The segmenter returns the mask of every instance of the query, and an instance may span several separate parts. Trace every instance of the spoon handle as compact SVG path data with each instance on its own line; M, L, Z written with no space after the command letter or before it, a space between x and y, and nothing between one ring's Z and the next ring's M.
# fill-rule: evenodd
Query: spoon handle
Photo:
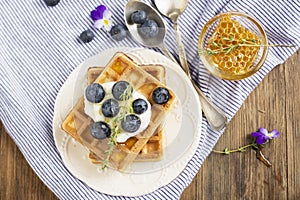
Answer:
M226 126L227 122L227 118L225 114L210 101L209 100L202 92L197 86L191 77L189 68L183 43L182 43L181 39L181 35L179 29L177 20L175 20L174 25L175 32L178 51L180 62L183 69L184 70L191 81L198 94L199 98L202 108L203 112L205 115L209 124L210 124L211 128L215 130L219 130Z
M227 124L227 118L225 114L207 98L203 92L198 88L194 81L191 80L193 84L193 85L197 92L199 96L199 98L202 108L203 112L205 115L208 122L213 130L220 130L226 126Z
M178 49L179 58L181 66L186 73L189 78L191 78L190 72L187 60L184 46L181 39L181 36L177 20L175 20L174 23L174 28L176 36L177 49Z
M173 62L177 63L176 59L174 57L169 51L165 45L164 43L160 46L159 47L164 54L170 58Z

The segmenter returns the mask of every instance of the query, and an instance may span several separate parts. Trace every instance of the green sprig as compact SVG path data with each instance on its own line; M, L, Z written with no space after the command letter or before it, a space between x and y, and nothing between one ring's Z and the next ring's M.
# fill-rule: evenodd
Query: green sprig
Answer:
M244 38L240 40L236 40L234 37L230 36L229 38L227 37L223 37L222 40L224 41L237 42L237 44L235 45L231 44L227 46L223 46L221 43L217 43L213 40L212 39L211 45L214 47L221 47L213 50L209 48L203 49L205 48L200 48L198 51L199 54L207 53L209 55L214 55L224 53L224 54L228 54L239 48L244 46L251 47L258 47L262 46L273 47L295 47L295 45L291 45L275 44L267 44L269 45L258 44L256 40L254 39L248 40Z
M239 40L237 40L233 37L231 35L228 39L228 37L223 37L222 40L224 41L237 42L237 44L236 45L230 44L228 46L224 46L220 43L217 43L213 40L212 39L211 45L214 47L221 47L213 50L209 48L206 49L202 49L198 52L201 54L205 52L210 55L214 55L224 53L224 54L228 54L233 51L242 46L261 46L261 45L256 43L256 40L249 40L245 39Z
M265 144L269 142L270 141L267 141L263 144L259 145L256 144L255 139L250 144L243 146L240 147L235 149L230 149L226 148L222 151L216 150L211 150L215 153L224 154L229 155L230 153L241 152L245 152L247 148L251 147L255 149L256 150L258 150L260 148L264 148L264 144Z
M127 87L123 94L120 97L122 103L123 101L123 105L120 105L119 108L120 108L119 112L120 114L113 118L113 122L112 124L113 128L111 130L112 133L111 136L108 141L109 149L105 150L105 152L103 153L107 154L107 157L103 160L102 161L102 170L106 169L109 163L109 161L114 149L117 144L117 135L121 133L121 129L119 127L120 122L125 119L126 115L132 111L133 109L131 105L129 105L127 100L131 98L132 97L133 89L132 85L130 83L129 87Z

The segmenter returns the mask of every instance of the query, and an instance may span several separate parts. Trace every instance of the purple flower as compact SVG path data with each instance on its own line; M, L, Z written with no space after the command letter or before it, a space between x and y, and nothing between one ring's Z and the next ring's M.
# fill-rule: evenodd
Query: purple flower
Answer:
M277 138L279 136L279 132L276 129L271 131L272 132L268 132L268 130L264 128L261 128L257 131L259 132L252 132L252 137L256 137L256 143L257 145L261 145L268 141L269 140L274 139L272 138Z
M110 11L103 5L99 5L95 10L91 11L90 15L94 22L94 26L99 29L100 29L104 27L106 29L104 30L110 31L111 27L112 27L112 23L111 19L110 19L112 15Z

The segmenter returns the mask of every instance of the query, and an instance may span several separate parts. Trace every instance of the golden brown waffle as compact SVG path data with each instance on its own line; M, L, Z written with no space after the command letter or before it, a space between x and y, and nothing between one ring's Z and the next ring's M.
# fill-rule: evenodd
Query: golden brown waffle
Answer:
M135 160L136 161L153 161L160 160L163 154L163 129L162 125L160 125L157 130L147 143L142 149ZM140 66L141 68L158 80L164 84L165 84L165 70L163 66L157 65L143 65L145 66ZM104 67L92 67L94 68L89 68L88 73L88 84L90 84L94 82L102 72L104 69ZM95 164L99 164L102 162L95 154L91 152L89 155L90 160ZM131 147L133 142L137 140L136 136L128 139L125 143L128 147Z
M153 161L160 160L163 154L163 127L160 125L154 134L140 152L135 161ZM146 65L140 67L142 68L154 77L161 82L165 84L165 70L163 66L157 65ZM82 143L76 132L75 121L70 112L69 119L68 123L66 119L63 125L63 129L79 142ZM72 113L76 113L76 115L81 116L81 120L83 124L88 125L92 122L90 118L84 113L83 104L83 100L81 100L75 108L74 106ZM104 67L93 67L88 70L88 84L94 82L104 69ZM89 157L92 162L96 164L101 164L101 159L91 152ZM129 139L124 144L131 148L133 141L136 141L136 137L133 137Z
M153 90L158 87L165 87L162 83L157 80L139 67L134 63L123 53L117 53L109 63L101 75L96 80L97 83L101 83L113 81L128 80L136 90L145 96L151 104L151 112L152 112L150 124L144 131L136 136L136 139L131 141L131 145L119 144L114 148L110 157L109 158L109 162L110 166L121 171L125 170L137 157L159 126L163 122L166 115L170 109L175 99L174 93L169 88L170 96L169 101L163 105L156 104L152 101L151 96ZM69 114L62 125L62 129L66 131L70 135L80 142L96 155L102 160L107 158L106 150L109 150L108 139L98 140L92 137L89 130L89 125L93 122L83 111L84 108L83 97Z
M147 143L144 146L135 159L134 162L138 162L155 161L161 160L161 159L163 155L163 139L164 135L163 131L162 126L159 126L157 130L155 132L153 136L151 136ZM102 159L100 158L92 152L90 152L89 154L89 158L93 164L102 164ZM137 140L137 138L135 137L130 137L124 144L128 147L126 148L131 148Z

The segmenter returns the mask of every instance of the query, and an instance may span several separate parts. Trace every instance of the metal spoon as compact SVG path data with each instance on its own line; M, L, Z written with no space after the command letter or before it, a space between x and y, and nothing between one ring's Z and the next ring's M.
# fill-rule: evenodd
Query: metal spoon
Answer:
M126 4L125 8L124 13L125 22L130 33L136 41L137 41L141 44L148 47L157 47L161 49L165 55L169 57L172 61L177 63L177 62L170 52L169 52L164 43L164 39L166 34L166 27L164 22L162 18L158 12L153 8L145 3L141 2L138 0L131 0ZM152 19L157 22L159 29L158 35L154 37L149 38L145 38L141 36L138 32L138 25L131 22L130 17L133 12L137 11L138 10L142 10L146 12L149 19Z
M210 101L207 98L197 86L191 77L185 51L184 46L181 40L181 36L178 25L178 18L185 10L187 6L187 0L153 0L158 10L165 16L171 19L174 23L174 28L176 36L176 39L179 57L182 68L190 79L198 93L199 97L202 107L202 109L211 127L215 130L219 130L226 126L227 122L227 118L225 114Z

